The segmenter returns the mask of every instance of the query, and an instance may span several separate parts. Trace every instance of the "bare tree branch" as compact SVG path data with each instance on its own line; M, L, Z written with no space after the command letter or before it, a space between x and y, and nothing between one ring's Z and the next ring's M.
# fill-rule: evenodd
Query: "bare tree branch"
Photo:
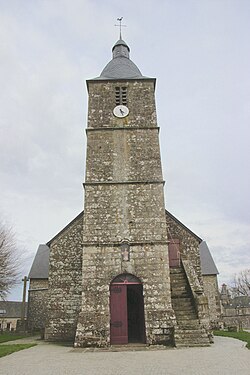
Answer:
M232 285L231 290L234 295L241 296L250 296L250 269L245 269L238 274L234 276L233 287Z
M17 256L17 249L14 235L11 229L7 228L0 223L0 299L5 299L11 288L18 283L20 275L19 268Z

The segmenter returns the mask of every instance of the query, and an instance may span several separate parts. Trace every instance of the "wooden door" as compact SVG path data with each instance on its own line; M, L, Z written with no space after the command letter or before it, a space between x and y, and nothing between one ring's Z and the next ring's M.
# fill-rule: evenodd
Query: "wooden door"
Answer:
M168 244L169 260L169 266L172 267L179 267L180 265L180 257L179 244L179 240L177 239L171 239L169 245Z
M128 344L128 330L127 307L127 286L120 284L116 285L114 284L110 286L110 311L111 315L110 328L110 336L111 344Z

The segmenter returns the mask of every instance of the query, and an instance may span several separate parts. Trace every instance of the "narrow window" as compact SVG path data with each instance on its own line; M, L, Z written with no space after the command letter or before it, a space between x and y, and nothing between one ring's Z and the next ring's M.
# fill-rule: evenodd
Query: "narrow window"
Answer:
M127 88L125 87L116 87L115 90L115 101L116 105L127 105Z

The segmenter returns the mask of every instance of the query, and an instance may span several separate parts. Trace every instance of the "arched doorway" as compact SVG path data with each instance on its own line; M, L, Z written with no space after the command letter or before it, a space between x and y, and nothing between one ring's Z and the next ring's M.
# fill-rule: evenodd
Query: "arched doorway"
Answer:
M143 289L141 281L133 275L129 274L122 274L113 279L110 285L110 340L111 344L143 343L145 343L145 325L144 312Z

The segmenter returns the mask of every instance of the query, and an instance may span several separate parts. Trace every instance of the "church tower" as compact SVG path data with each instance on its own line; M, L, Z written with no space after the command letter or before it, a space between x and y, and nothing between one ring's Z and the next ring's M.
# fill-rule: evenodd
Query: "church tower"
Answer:
M85 199L83 226L82 279L82 298L75 339L75 346L105 346L111 344L125 344L131 342L154 344L166 343L172 340L175 317L171 303L170 278L168 255L166 217L164 199L164 184L162 172L159 142L159 129L157 122L155 103L155 78L144 77L138 68L129 58L130 49L123 40L119 39L112 49L113 57L103 70L99 77L87 81L89 97L88 111L86 173L84 185Z

